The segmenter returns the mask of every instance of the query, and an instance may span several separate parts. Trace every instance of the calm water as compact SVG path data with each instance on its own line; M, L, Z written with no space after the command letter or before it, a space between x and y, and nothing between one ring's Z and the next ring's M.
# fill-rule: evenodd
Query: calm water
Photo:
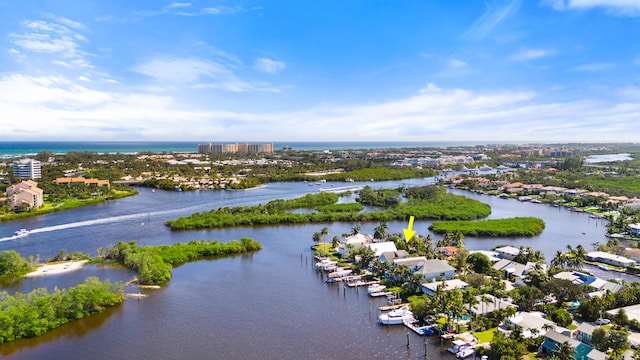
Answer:
M197 152L197 144L216 143L248 143L244 141L202 140L204 141L180 142L97 142L89 141L79 142L75 141L65 142L31 142L27 141L21 142L0 142L0 159L14 158L24 156L31 156L43 151L49 151L55 154L62 154L73 151L77 152L90 151L88 152L131 154L142 152L153 152L157 153L168 152ZM406 148L429 147L474 146L478 143L468 142L338 142L286 142L252 141L251 143L273 143L275 150L281 150L284 146L288 146L295 150L327 150L360 149Z
M619 154L614 154L594 155L590 155L585 159L585 163L595 163L612 162L619 161L634 160L630 153L621 153Z
M134 240L141 244L164 244L197 239L217 239L224 241L249 236L263 243L263 250L253 254L189 263L173 270L173 279L162 290L146 291L150 296L141 300L131 299L109 312L65 326L41 337L0 345L0 355L11 359L38 358L96 359L145 358L180 359L372 359L423 359L425 343L416 335L410 334L410 347L406 346L407 333L405 327L384 327L376 324L377 306L384 304L384 300L371 300L363 290L343 289L341 285L326 285L312 268L310 246L312 233L322 228L325 224L224 229L209 231L171 232L163 224L165 220L221 206L251 205L277 198L293 198L318 188L300 184L272 184L263 189L240 192L168 192L140 189L140 195L107 203L0 225L0 238L5 239L18 228L29 228L34 232L24 239L0 241L0 250L14 249L24 255L40 254L43 258L54 255L59 249L94 253L95 249L120 241ZM604 224L585 215L547 206L464 193L489 203L493 210L492 218L512 216L538 216L548 224L542 235L532 239L465 239L466 246L471 249L486 249L498 244L527 245L542 250L549 261L556 250L581 244L589 249L594 241L606 242ZM23 281L7 289L25 291L36 287L71 286L90 275L117 280L126 279L132 274L126 270L92 267L72 274ZM327 223L331 237L350 231L353 224ZM426 184L426 179L416 179L402 182L369 183L377 187ZM440 358L440 342L433 338L428 345L429 358ZM428 220L413 224L419 234L427 234ZM395 222L388 224L391 232L400 232L407 224ZM372 233L377 223L361 224L363 232ZM127 292L138 292L136 288L126 288Z

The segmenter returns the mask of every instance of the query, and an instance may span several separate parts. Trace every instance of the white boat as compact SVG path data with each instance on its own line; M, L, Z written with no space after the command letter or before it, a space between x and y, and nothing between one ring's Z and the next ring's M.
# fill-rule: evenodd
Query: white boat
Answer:
M475 351L473 347L469 346L464 348L463 349L456 353L456 358L461 359L463 359L469 357L473 355Z
M408 306L403 306L403 307L390 311L386 313L380 314L378 318L379 322L384 325L400 325L407 321L413 321L415 320L412 312L410 311Z
M17 237L24 237L28 235L29 233L29 231L28 230L23 228L24 229L20 229L14 232L14 236Z
M379 292L383 291L386 287L385 285L377 284L373 284L375 285L370 285L368 288L368 293L370 294Z
M470 346L469 345L468 343L462 340L453 340L452 342L452 346L446 350L449 352L456 355L464 349Z

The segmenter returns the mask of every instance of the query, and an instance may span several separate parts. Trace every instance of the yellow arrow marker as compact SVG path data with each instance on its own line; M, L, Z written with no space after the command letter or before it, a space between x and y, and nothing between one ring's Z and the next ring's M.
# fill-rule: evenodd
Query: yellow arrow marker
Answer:
M414 216L410 216L408 227L407 229L403 229L404 234L405 236L406 242L408 242L412 239L415 234L415 232L412 228L414 220Z

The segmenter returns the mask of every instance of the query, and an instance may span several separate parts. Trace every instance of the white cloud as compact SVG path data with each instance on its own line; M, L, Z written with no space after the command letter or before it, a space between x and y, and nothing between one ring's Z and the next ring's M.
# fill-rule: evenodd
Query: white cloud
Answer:
M632 16L630 17L640 16L640 1L634 0L551 0L546 1L550 6L556 10L585 10L593 8L602 8L609 14L619 16Z
M266 58L260 58L255 60L254 64L254 68L259 71L272 74L280 72L286 68L286 64L283 62L270 59Z
M449 60L448 65L449 67L457 69L465 68L469 65L467 63L463 61L458 59L453 58Z
M175 2L168 5L167 8L184 8L189 7L193 4L185 2Z
M478 39L485 37L500 23L513 14L517 12L523 0L516 0L500 1L499 5L496 0L494 0L486 4L486 9L482 16L476 20L470 28L464 35L466 37Z
M430 83L416 95L368 104L355 104L348 106L332 106L328 104L300 111L258 112L223 111L211 102L185 106L166 92L138 91L103 91L101 84L63 77L14 75L0 76L0 111L6 118L21 119L4 125L0 140L15 139L117 140L192 140L196 133L225 133L228 137L250 140L349 141L356 131L361 140L484 141L629 141L637 138L634 119L640 111L640 93L637 88L619 89L624 100L609 103L600 100L546 101L532 91L477 91L459 88L442 88ZM354 131L334 131L346 127ZM27 128L21 126L25 122L31 125Z
M555 54L555 51L546 49L531 49L525 48L511 55L509 59L516 61L528 61L537 59L550 56Z
M609 63L592 63L590 64L585 64L574 67L568 70L571 70L569 71L588 72L598 72L605 71L614 67L615 67L615 64Z
M167 81L177 83L191 83L205 77L213 78L230 72L224 65L210 60L194 58L186 59L158 58L136 65L132 70L136 72L147 76L159 81Z

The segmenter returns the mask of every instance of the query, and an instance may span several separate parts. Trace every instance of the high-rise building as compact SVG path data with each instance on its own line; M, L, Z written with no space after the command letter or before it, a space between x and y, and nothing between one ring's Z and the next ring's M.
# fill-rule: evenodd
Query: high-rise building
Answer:
M13 163L13 173L15 177L19 177L22 179L37 179L41 178L41 165L40 161L32 159L27 158L18 160Z

